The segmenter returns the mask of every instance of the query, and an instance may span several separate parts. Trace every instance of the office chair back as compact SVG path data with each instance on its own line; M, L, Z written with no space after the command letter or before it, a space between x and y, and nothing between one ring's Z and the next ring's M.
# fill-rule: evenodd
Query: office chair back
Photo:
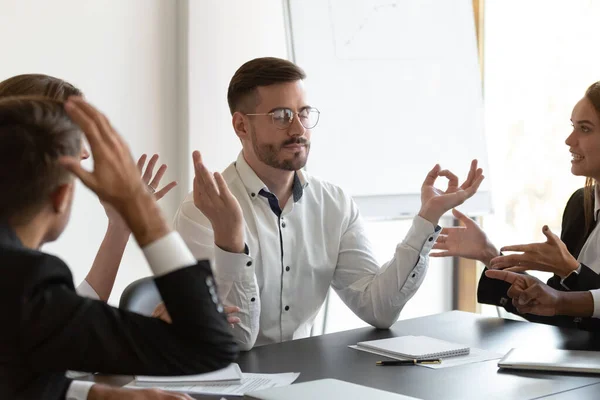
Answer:
M155 308L162 300L159 292L154 282L153 277L145 277L130 283L125 289L120 297L119 308L138 313L147 316L151 316Z

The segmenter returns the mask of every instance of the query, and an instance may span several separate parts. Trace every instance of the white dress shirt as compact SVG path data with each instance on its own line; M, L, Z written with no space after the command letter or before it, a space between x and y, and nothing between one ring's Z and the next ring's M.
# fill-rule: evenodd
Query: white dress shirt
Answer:
M254 346L307 337L331 285L351 310L364 321L379 328L388 328L396 321L402 308L420 286L427 270L429 252L440 230L421 217L415 217L407 236L397 247L391 260L379 268L357 207L353 200L338 187L299 171L295 175L292 196L282 210L278 210L278 202L240 154L236 162L230 165L222 174L229 188L240 204L245 220L245 238L248 254L229 253L215 246L213 232L210 222L194 205L192 192L188 195L176 213L174 224L195 257L211 259L220 294L225 304L239 306L241 322L234 329L234 334L242 350L248 350Z
M171 232L165 236L149 244L142 249L145 257L149 265L155 276L163 275L184 267L195 265L197 262L193 255L187 247L179 234L175 232ZM88 394L94 383L87 381L73 381L70 386L66 394L66 400L87 400ZM95 292L85 280L77 289L78 294L87 297L92 297L87 289L91 289L94 294ZM86 283L89 288L86 288ZM82 293L82 287L84 288Z
M585 265L595 272L600 274L600 224L596 224L583 246L577 259L581 263ZM593 318L600 318L600 289L590 290L594 303L594 307ZM598 219L598 214L600 210L600 198L599 194L600 190L597 184L595 187L595 194L594 217L596 222Z

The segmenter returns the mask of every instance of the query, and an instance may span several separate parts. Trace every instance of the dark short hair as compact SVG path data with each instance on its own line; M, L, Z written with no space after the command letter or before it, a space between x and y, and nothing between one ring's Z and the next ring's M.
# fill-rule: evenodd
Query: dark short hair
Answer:
M0 199L0 221L20 223L25 222L41 208L50 194L60 185L69 182L73 176L57 162L60 156L78 156L80 152L82 135L80 128L69 118L64 109L64 103L37 96L0 97L0 181L2 192Z
M256 92L257 87L262 86L267 86L279 83L292 82L305 79L306 75L302 69L290 61L278 58L270 57L264 57L251 60L242 65L235 73L230 82L228 89L227 98L230 111L232 115L237 111L248 112L252 112L254 107L259 103Z
M53 100L62 101L66 101L71 96L82 96L82 92L77 88L71 84L61 79L43 74L23 74L12 77L0 82L0 97L31 95L36 96L43 96Z

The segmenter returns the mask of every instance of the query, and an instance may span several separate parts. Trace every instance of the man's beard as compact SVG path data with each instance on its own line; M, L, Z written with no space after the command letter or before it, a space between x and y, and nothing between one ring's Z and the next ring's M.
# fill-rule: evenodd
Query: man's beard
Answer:
M273 144L259 144L253 129L251 135L252 143L254 151L258 159L265 164L274 168L291 171L296 171L304 167L306 163L310 149L310 143L307 139L302 137L291 138L278 146ZM302 150L294 153L292 159L278 160L278 155L284 146L292 145L297 144L304 145L306 150L305 156L302 156Z

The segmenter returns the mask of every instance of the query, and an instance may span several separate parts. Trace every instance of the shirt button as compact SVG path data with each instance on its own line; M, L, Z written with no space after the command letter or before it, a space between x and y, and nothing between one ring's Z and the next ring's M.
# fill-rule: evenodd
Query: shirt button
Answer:
M285 311L287 311L291 308L289 306L285 306L284 310L285 308Z
M412 276L412 278L415 278L416 277L416 273L413 273Z
M255 298L253 296L251 299L251 302L255 302Z
M430 242L433 241L433 237L429 237L428 241Z
M281 225L283 229L284 228L286 227L286 223L284 222L283 221Z
M247 267L250 267L252 265L252 261L248 261L246 264Z
M223 313L224 310L221 304L220 303L217 307L217 311L220 313Z
M290 267L288 266L286 266L285 270L288 271L290 271Z
M206 278L205 282L206 284L209 288L213 286L213 281L212 276L211 278L210 276Z
M257 195L255 193L251 193L251 196L254 197Z

